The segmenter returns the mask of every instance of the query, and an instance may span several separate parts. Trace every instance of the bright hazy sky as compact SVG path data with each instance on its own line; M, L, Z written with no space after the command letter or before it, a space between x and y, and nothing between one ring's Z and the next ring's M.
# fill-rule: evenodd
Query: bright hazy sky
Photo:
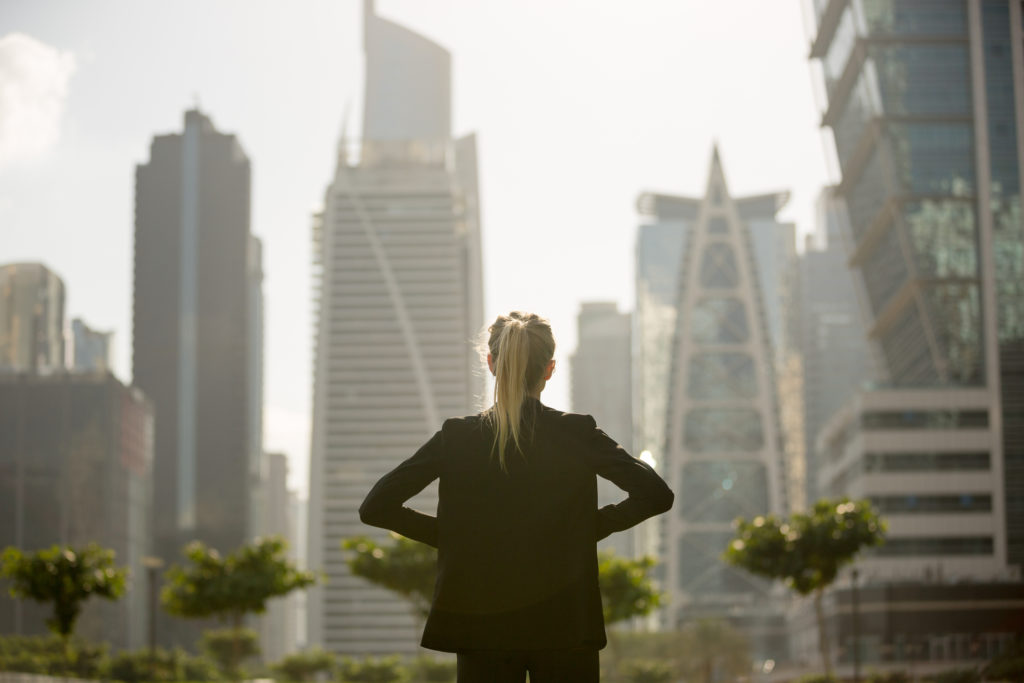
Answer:
M814 199L829 177L799 0L377 0L377 12L442 44L453 54L454 134L478 133L487 320L514 308L533 310L551 318L559 344L559 368L543 398L551 406L569 408L568 357L575 346L575 318L581 301L608 300L632 310L636 196L643 190L702 196L713 139L719 144L730 190L737 195L789 189L794 197L783 214L806 233L812 229ZM264 240L265 298L265 446L290 455L292 486L306 490L311 374L310 212L320 203L330 178L343 112L351 108L350 131L359 134L362 81L361 3L357 0L164 0L0 0L0 262L42 261L65 279L69 318L80 316L95 328L115 330L115 372L130 379L134 166L148 159L152 135L181 131L184 110L198 102L220 131L236 134L253 163L252 230Z

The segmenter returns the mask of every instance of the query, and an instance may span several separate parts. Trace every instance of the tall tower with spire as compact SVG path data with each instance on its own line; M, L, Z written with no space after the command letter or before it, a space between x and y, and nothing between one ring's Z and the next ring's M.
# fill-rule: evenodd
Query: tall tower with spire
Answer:
M419 626L407 603L349 573L341 543L347 538L368 534L383 542L388 535L360 524L357 508L376 479L408 457L438 429L444 418L478 411L485 378L473 342L482 325L482 284L475 137L452 138L450 130L450 56L441 46L374 14L372 1L365 4L366 84L362 140L354 145L342 136L335 173L313 225L316 308L313 421L310 476L309 565L326 573L329 580L308 597L309 641L339 654L415 653ZM432 514L436 508L436 488L431 486L410 504Z
M677 627L693 617L714 616L727 618L750 635L756 655L772 655L771 634L780 616L772 609L768 584L725 565L720 558L732 534L733 519L785 511L784 463L774 365L775 351L782 342L769 302L778 286L777 273L786 266L785 260L773 262L779 252L760 248L758 244L784 244L793 240L792 226L777 222L773 216L784 201L785 193L737 200L729 194L717 147L712 156L706 193L699 203L683 249L678 278L677 313L670 365L664 470L680 500L665 524L666 579L670 602L667 625Z

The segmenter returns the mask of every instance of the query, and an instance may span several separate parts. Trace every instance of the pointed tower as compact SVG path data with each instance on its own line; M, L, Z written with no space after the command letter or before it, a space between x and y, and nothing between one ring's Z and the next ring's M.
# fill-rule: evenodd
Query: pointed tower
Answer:
M371 1L365 4L367 68L365 110L361 140L353 145L344 126L334 176L326 190L323 211L313 219L314 290L316 313L310 476L308 563L326 574L328 581L308 592L308 642L342 655L417 653L421 626L404 600L350 573L341 543L349 537L364 535L390 543L388 533L362 525L357 511L376 479L410 456L439 428L444 418L477 412L484 388L484 370L471 341L483 327L482 282L475 136L451 139L448 118L448 56L442 47L374 14ZM434 484L411 501L412 507L433 513L438 502Z
M712 155L707 190L688 235L681 263L667 417L666 476L670 477L678 501L666 525L666 587L672 597L667 621L670 628L702 616L726 617L749 634L756 654L772 650L759 635L772 628L773 613L768 598L769 585L722 563L721 556L732 534L731 522L738 516L750 517L784 510L782 452L773 366L773 344L766 314L765 288L759 270L759 254L751 235L751 226L771 230L786 226L753 219L750 208L764 198L736 200L729 195L717 147Z

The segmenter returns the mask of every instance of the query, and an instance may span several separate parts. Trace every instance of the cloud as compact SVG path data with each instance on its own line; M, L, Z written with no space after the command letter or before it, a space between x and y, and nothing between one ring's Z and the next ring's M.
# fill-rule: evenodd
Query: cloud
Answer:
M75 56L70 52L59 50L24 34L13 33L0 37L0 166L37 158L54 146L59 138L61 120L70 80L76 68Z

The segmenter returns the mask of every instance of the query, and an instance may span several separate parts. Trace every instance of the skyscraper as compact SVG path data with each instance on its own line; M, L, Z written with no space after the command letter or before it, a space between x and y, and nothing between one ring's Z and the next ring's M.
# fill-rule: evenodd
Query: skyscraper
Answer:
M668 518L665 533L669 625L676 626L701 616L728 617L750 635L755 656L778 658L783 648L780 610L771 602L767 584L725 565L720 557L732 534L731 524L735 517L785 511L784 463L775 377L772 329L782 330L781 319L773 326L773 310L765 302L774 286L773 278L785 270L785 263L764 262L780 254L776 248L757 249L757 244L772 245L792 233L792 226L778 223L774 217L786 195L767 195L742 201L730 197L717 150L711 161L707 190L688 233L679 264L677 304L666 429L665 472L681 502ZM770 234L755 237L755 227Z
M881 349L883 382L897 388L939 387L973 397L972 388L984 388L988 399L983 413L994 440L988 453L992 476L1006 485L992 495L991 513L1006 520L1005 533L996 533L991 546L975 544L975 551L1012 565L1024 565L1024 309L1024 224L1021 213L1021 165L1024 161L1024 71L1021 3L1017 0L959 0L866 2L831 0L814 3L816 31L810 56L821 60L827 104L822 123L831 128L843 177L835 192L848 206L852 258L867 295L868 337Z
M419 635L410 605L348 572L341 544L345 538L370 533L383 540L388 537L359 523L358 506L377 478L413 454L448 417L477 411L485 383L473 339L482 327L482 293L475 140L472 135L453 141L450 130L450 57L443 48L400 26L378 17L369 1L365 7L366 91L362 142L355 151L342 139L335 175L326 192L323 212L314 218L315 289L317 300L314 377L314 410L310 475L309 567L326 571L329 581L309 594L309 641L341 653L415 652ZM436 487L431 487L411 503L432 513L436 505Z
M29 371L36 372L59 369L65 367L65 340L64 336L65 308L65 287L60 277L40 263L18 263L0 266L0 371Z
M619 312L614 302L583 302L577 320L577 349L570 359L571 409L576 412L591 414L604 431L627 449L631 448L632 434L631 351L631 314ZM611 548L621 555L629 557L638 554L634 544L634 528L611 536L602 543L601 547ZM617 502L623 498L622 490L605 479L598 478L598 506Z
M843 243L842 227L845 221L845 206L833 196L834 188L828 187L819 196L816 232L807 240L804 251L799 257L796 305L800 331L799 348L802 361L802 385L804 412L803 433L798 436L803 442L806 465L804 496L810 505L824 494L817 489L818 459L815 454L815 440L826 421L872 378L869 350L853 276L847 266L847 251Z
M261 338L259 300L252 290L259 287L259 249L250 230L250 163L234 135L217 132L209 118L198 110L186 111L184 132L154 137L149 161L136 167L133 368L134 382L152 399L155 410L155 515L154 524L155 552L169 562L180 561L181 546L196 538L224 552L232 550L252 537L250 502L254 473L259 473L260 433L253 423L261 413ZM176 633L162 626L159 632L170 640L192 647L195 635L191 628Z
M61 371L42 374L30 372L0 374L0 547L14 546L31 552L57 544L79 547L95 542L114 551L116 565L129 568L135 578L145 576L141 558L148 553L152 480L153 408L141 391L124 385L108 372L83 374ZM144 643L149 604L145 580L130 581L126 595L116 602L93 600L86 602L75 632L93 642L107 642L117 648L140 648ZM4 591L0 598L0 634L45 635L51 607L28 600L14 600Z
M71 367L77 371L94 371L105 372L110 369L110 349L113 332L101 332L90 327L80 318L76 318L72 321L71 330L72 336Z

